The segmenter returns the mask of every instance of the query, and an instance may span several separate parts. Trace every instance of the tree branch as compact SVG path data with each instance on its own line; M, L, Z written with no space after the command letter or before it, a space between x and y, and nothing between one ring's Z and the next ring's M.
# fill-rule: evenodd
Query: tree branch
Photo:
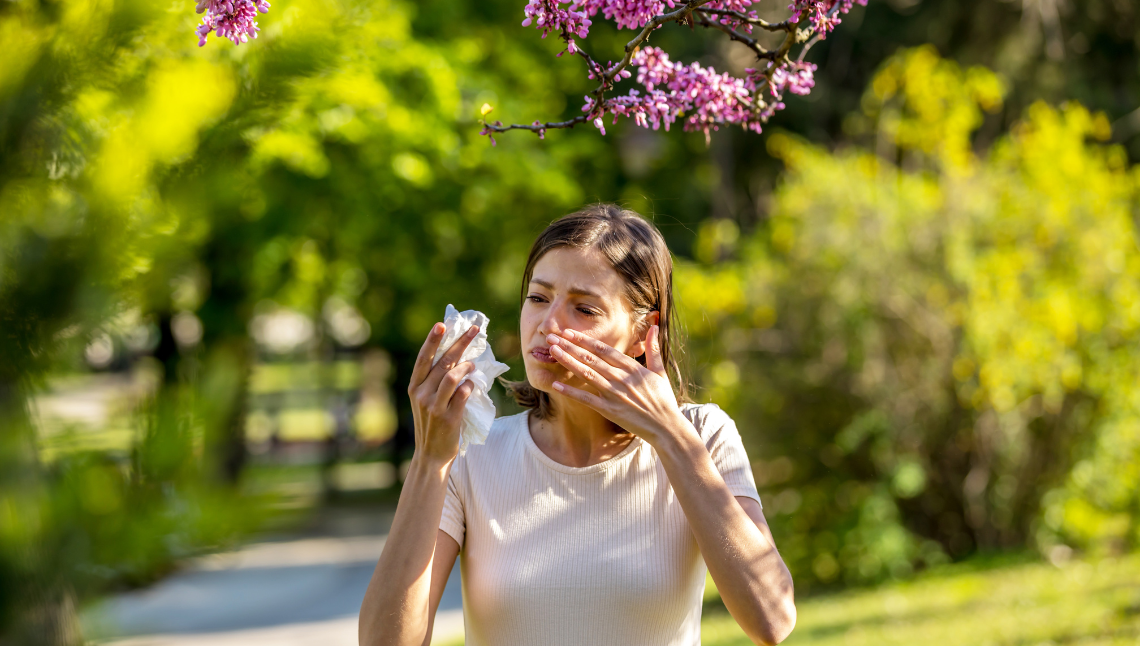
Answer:
M499 122L489 123L483 122L485 132L505 132L511 130L526 130L539 133L548 129L571 128L578 124L597 117L593 114L604 108L605 91L613 85L614 80L629 64L638 47L646 41L654 30L667 23L680 20L690 15L695 9L713 0L689 0L684 6L674 11L656 16L647 23L633 40L625 45L625 55L621 61L603 73L599 86L592 93L595 109L588 115L582 115L566 121L541 124L523 125L519 124L503 125ZM596 64L587 56L590 63ZM563 38L569 38L564 32Z
M775 54L763 48L756 39L747 36L716 20L710 20L707 14L712 10L698 10L693 13L700 18L698 24L705 27L717 29L727 34L731 40L743 43L751 49L756 55L758 59L775 60Z
M743 13L738 11L719 9L702 9L701 12L710 15L730 17L739 22L744 23L774 32L781 31L793 31L797 25L787 20L777 23L770 23L762 19L756 18L752 18Z
M586 113L564 121L504 125L498 121L488 123L484 118L482 134L502 133L511 130L527 130L543 136L547 129L570 128L592 120L596 122L608 112L628 115L618 103L607 104L606 94L623 75L627 79L631 74L625 71L640 48L649 38L653 31L670 22L701 26L722 31L732 40L743 44L753 51L759 60L768 60L767 68L752 73L749 79L752 89L751 102L747 109L752 119L732 122L757 130L781 106L785 82L778 89L772 80L778 70L801 70L793 73L803 73L801 66L808 51L835 26L833 22L844 3L836 0L824 18L802 17L798 21L786 20L774 24L740 11L701 7L712 0L689 0L678 8L650 19L624 47L624 55L620 61L605 68L578 45L569 29L563 24L561 34L572 56L576 54L585 58L591 76L600 82L587 97ZM773 33L784 32L785 36L777 48L768 51L758 40L738 29L742 25L759 28ZM794 61L788 56L796 43L806 43ZM701 121L707 134L708 126L726 125L722 122ZM637 113L643 123L645 114L643 110ZM801 84L799 93L807 92Z

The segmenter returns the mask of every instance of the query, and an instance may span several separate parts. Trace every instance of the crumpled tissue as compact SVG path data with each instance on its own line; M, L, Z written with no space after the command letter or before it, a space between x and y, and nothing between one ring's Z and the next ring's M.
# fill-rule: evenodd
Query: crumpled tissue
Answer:
M481 312L474 310L459 312L449 303L445 311L445 331L432 362L433 367L448 349L471 327L476 326L480 331L464 351L459 362L471 361L476 368L464 378L463 382L471 381L475 386L467 402L461 424L461 453L470 445L480 445L484 443L497 413L495 407L488 394L494 379L510 369L506 364L496 361L488 341L486 332L489 318Z

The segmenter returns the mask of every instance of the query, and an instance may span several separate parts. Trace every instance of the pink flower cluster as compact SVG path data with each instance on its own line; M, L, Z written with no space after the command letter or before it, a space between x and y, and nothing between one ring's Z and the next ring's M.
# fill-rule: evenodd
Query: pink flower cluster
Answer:
M770 86L771 94L775 97L780 97L785 90L798 95L808 95L815 84L814 76L817 66L812 63L793 61L784 65L777 66L772 72ZM754 70L748 68L746 71L758 81L760 74ZM773 64L769 61L769 70Z
M563 9L564 2L557 0L530 0L524 9L525 18L521 25L526 26L533 24L542 31L542 37L545 38L551 30L559 31L566 41L568 52L574 55L578 50L572 36L576 35L581 38L586 38L592 21L582 6L584 3L579 0L573 0Z
M840 23L839 14L847 14L856 3L866 6L868 0L794 0L789 9L793 12L789 19L794 22L799 22L806 17L811 29L823 38Z
M217 36L229 39L236 45L257 37L259 29L255 19L258 13L267 13L270 7L268 0L198 0L197 13L205 13L202 23L196 29L200 47L206 44L208 34L214 32Z
M586 39L591 23L590 18L600 13L607 19L614 21L619 28L637 29L645 26L648 22L668 9L675 9L684 0L530 0L524 9L525 18L521 25L542 29L544 37L552 30ZM756 17L749 9L755 0L714 0L702 6L704 8L737 11ZM724 17L721 22L733 22L732 18Z
M594 0L585 2L590 15L594 15L600 10L606 19L613 20L619 28L636 29L642 27L655 17L664 11L666 6L670 9L675 8L676 4L674 0Z
M542 30L544 38L551 30L562 32L568 36L587 37L592 18L600 12L606 18L614 21L619 28L638 29L668 9L675 9L683 0L530 0L524 9L525 19L522 26L533 26ZM849 12L855 3L866 6L867 0L792 0L790 22L797 22L806 17L812 30L824 35L840 23L839 14ZM752 19L758 18L756 12L749 9L757 0L714 0L701 6L702 9L714 9L738 12ZM736 26L748 32L752 32L752 25L730 16L719 16L719 22Z
M632 117L638 126L668 129L680 118L686 131L701 130L707 135L722 125L737 125L757 133L776 112L785 108L784 94L808 95L814 87L817 66L794 58L786 45L775 51L761 51L754 41L749 43L765 63L763 69L747 69L743 79L694 63L688 65L672 62L664 50L646 45L640 35L632 44L642 44L629 59L629 65L638 67L637 80L643 89L632 89L624 96L605 96L618 82L632 75L627 69L616 70L613 61L604 66L588 57L588 78L601 81L599 88L585 98L584 115L605 135L605 115ZM685 5L685 0L527 0L523 25L539 28L544 38L553 30L566 42L569 54L581 53L574 40L588 37L593 18L600 13L622 29L639 29L656 18ZM774 25L761 22L752 7L759 0L711 0L693 8L701 12L700 23L710 20L750 33L758 26L770 31L784 32L801 44L808 33L823 39L857 3L866 6L867 0L791 0L789 20ZM547 128L573 127L582 117L564 122L522 126L483 122L482 135L523 127L542 136ZM667 20L684 20L686 16L675 14ZM735 40L747 40L736 34L732 34Z
M645 93L632 89L627 95L609 98L599 107L592 96L586 96L582 111L587 113L601 133L605 135L604 114L614 114L614 123L619 116L632 117L638 126L669 129L678 117L683 118L685 131L700 130L707 134L721 125L737 125L757 133L761 132L764 123L777 111L785 107L782 98L785 91L801 95L807 95L814 85L815 64L786 60L774 66L771 62L765 72L749 69L746 78L740 79L694 63L685 65L671 61L667 53L657 47L643 47L636 52L630 63L638 66L637 82L644 86ZM771 100L764 100L756 95L766 89L771 95ZM771 70L771 81L766 75Z
M643 47L637 51L631 62L638 67L637 81L645 88L645 95L634 89L627 95L608 99L602 108L595 105L593 97L587 96L583 110L594 117L594 124L605 134L602 118L606 112L619 116L632 116L638 125L658 129L663 125L667 131L678 116L684 116L684 130L716 130L720 124L738 124L758 132L761 125L752 111L752 89L750 81L734 77L694 63L687 65L672 62L664 51L655 47Z

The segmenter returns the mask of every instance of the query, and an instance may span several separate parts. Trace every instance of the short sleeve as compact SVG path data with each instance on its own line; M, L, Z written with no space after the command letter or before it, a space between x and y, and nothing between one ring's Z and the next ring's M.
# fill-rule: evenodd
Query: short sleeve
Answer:
M464 456L457 457L450 470L439 528L452 537L461 548L464 544L465 532L465 522L464 487L466 467Z
M733 495L752 498L762 505L755 483L750 463L740 435L735 423L728 414L713 403L688 407L684 411L704 441L715 466Z

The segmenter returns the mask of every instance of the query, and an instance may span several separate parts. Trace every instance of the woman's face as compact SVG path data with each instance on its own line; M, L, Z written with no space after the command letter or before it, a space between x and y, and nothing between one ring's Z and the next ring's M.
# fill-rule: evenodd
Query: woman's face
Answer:
M552 384L555 380L580 388L586 388L586 384L553 359L549 352L548 334L560 334L567 329L581 332L602 341L631 356L640 356L644 351L644 343L636 333L636 324L625 297L625 282L601 254L594 250L559 247L544 254L536 264L523 305L520 319L522 353L528 381L537 390L555 394Z

